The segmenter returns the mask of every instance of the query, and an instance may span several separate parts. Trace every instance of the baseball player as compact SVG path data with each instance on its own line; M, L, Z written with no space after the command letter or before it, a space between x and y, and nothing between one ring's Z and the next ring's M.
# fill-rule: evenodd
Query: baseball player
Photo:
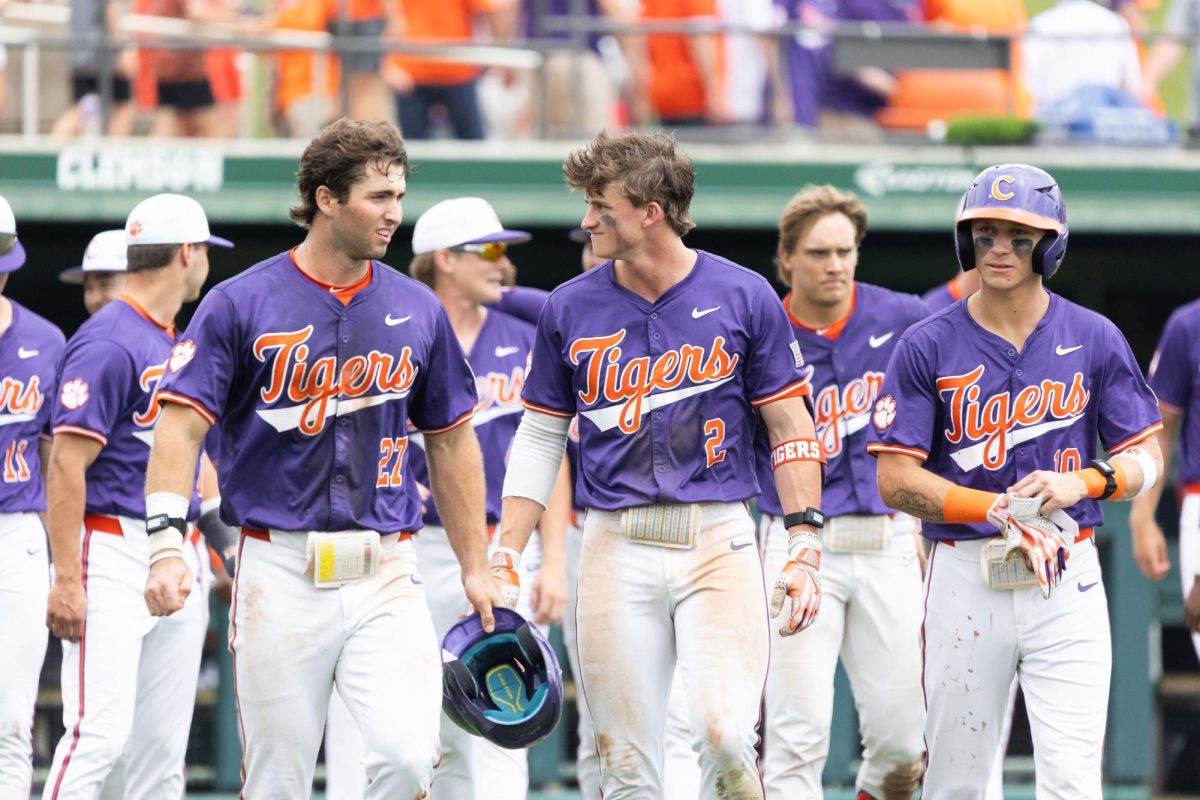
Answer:
M1018 675L1030 714L1038 798L1101 798L1101 765L1111 664L1111 645L1106 603L1093 531L1103 521L1099 499L1126 500L1153 487L1162 471L1162 457L1153 434L1162 427L1155 402L1121 333L1106 319L1046 291L1042 283L1060 267L1067 250L1068 231L1063 196L1052 176L1032 166L1008 164L986 168L972 183L956 219L956 249L961 267L979 271L981 291L908 328L896 346L874 407L868 450L878 456L878 487L886 504L924 519L924 535L933 542L926 574L923 641L928 759L922 797L934 799L982 796L994 761L1011 679ZM1096 458L1097 437L1111 457Z
M1179 555L1184 607L1184 624L1191 631L1196 653L1200 656L1200 506L1200 407L1200 369L1200 299L1177 309L1168 320L1149 369L1149 382L1157 397L1164 428L1157 436L1165 464L1169 465L1177 437L1181 437L1179 444L1179 493L1182 497L1179 527ZM1163 534L1154 517L1164 488L1161 482L1132 502L1130 517L1134 556L1143 572L1150 580L1161 580L1170 569Z
M540 318L522 398L526 407L505 478L500 550L492 561L499 581L516 583L517 560L554 486L571 418L579 413L580 456L575 498L586 510L577 615L582 684L592 711L605 798L660 798L663 730L672 675L678 660L691 711L691 725L703 775L700 796L761 798L755 732L768 658L768 620L752 520L744 503L760 491L754 476L753 434L761 415L776 450L776 480L793 536L792 557L777 579L772 604L775 615L792 599L783 627L793 633L814 620L819 602L820 451L804 401L810 377L777 296L763 277L712 254L688 249L681 238L692 226L688 213L694 185L693 166L666 134L601 135L570 155L563 167L569 186L583 191L589 208L582 224L590 233L593 251L606 262L554 290Z
M423 433L433 479L431 488L459 561L466 597L492 629L492 608L501 598L487 567L483 475L479 446L470 425L476 401L474 377L433 292L379 262L401 222L408 164L404 144L393 125L341 119L327 127L305 148L298 170L301 201L291 215L308 232L302 243L216 286L201 303L158 393L163 405L146 482L151 565L145 595L152 614L174 614L184 602L191 576L178 554L182 516L201 444L211 424L220 420L221 517L242 529L231 617L230 639L244 747L244 795L255 798L295 798L309 794L331 688L335 683L366 742L367 798L415 798L428 791L437 756L441 672L439 650L411 540L420 523L421 501L408 466L408 420Z
M89 242L81 265L62 270L59 275L60 281L70 285L82 285L84 305L89 314L94 314L118 297L126 288L126 253L125 230L118 229L97 233Z
M3 479L0 483L0 626L6 640L0 654L0 742L0 798L28 798L32 782L32 717L48 638L43 621L50 578L44 529L39 515L47 509L42 475L50 450L49 424L50 404L45 401L55 393L56 367L64 346L64 335L50 322L2 295L10 274L23 266L27 255L17 236L15 217L7 200L0 196L0 387L0 447L3 459Z
M675 676L672 680L665 727L662 774L663 798L690 798L698 795L701 776L696 754L691 747L692 739L687 698L677 664ZM563 642L576 682L581 674L577 645L576 600L582 548L584 510L573 501L566 532L567 603L563 621ZM581 690L575 692L577 718L576 780L582 800L600 800L600 772L595 733L585 693ZM505 291L496 307L535 325L549 294L544 290L528 287L515 287ZM571 239L582 245L581 268L585 271L605 263L592 252L589 233L582 227L570 232ZM578 475L579 451L578 417L569 425L566 449L570 477ZM543 514L540 526L545 529L547 514Z
M860 800L911 798L923 769L924 706L920 682L919 634L921 610L921 575L913 521L906 515L890 515L871 480L870 457L865 450L866 428L889 357L901 332L929 314L921 299L854 280L860 246L867 230L867 210L856 197L828 185L807 188L790 199L779 221L778 278L790 291L783 299L796 337L813 370L814 424L828 466L822 491L824 513L821 614L803 638L773 637L765 700L764 777L768 798L822 798L822 774L828 754L835 670L839 654L853 688L863 743L863 757L856 784ZM765 437L759 436L763 446L758 460L760 533L766 575L773 576L789 558L782 506L770 480L772 468Z
M59 388L52 414L55 436L47 482L48 522L56 576L48 598L47 622L52 632L63 639L62 688L65 732L56 749L44 792L46 799L96 798L114 768L125 759L119 781L128 799L182 796L184 761L206 624L203 596L199 591L176 618L160 622L149 614L141 593L146 579L147 534L141 486L158 413L156 393L176 347L173 320L183 303L196 300L208 272L208 246L232 246L228 241L211 236L203 210L194 199L166 193L141 202L131 212L126 225L128 291L92 316L69 341L58 370ZM195 569L201 561L195 533L190 533L179 549ZM181 519L195 519L199 510L195 496L185 496Z

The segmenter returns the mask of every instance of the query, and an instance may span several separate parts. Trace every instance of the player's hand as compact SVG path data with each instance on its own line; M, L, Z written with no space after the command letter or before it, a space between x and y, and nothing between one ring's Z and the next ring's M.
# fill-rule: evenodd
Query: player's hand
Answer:
M821 544L818 536L809 532L798 532L790 535L788 546L790 557L783 567L774 584L769 614L773 618L778 617L789 597L792 603L788 618L779 630L780 636L789 636L804 630L816 620L821 600L819 572L821 557Z
M429 503L432 497L432 492L426 485L418 481L414 481L416 487L420 498L422 515L428 514L429 507Z
M1070 507L1087 497L1088 493L1087 487L1081 479L1073 474L1042 470L1038 470L1030 473L1008 490L1011 494L1025 498L1037 496L1043 500L1039 513L1047 518L1052 512Z
M530 600L533 611L533 619L537 624L561 624L567 601L567 581L565 563L553 564L544 560L530 589Z
M144 596L147 607L152 616L168 616L182 609L192 589L193 579L190 569L181 557L169 557L150 565Z
M1035 573L1044 598L1049 598L1053 589L1060 581L1070 555L1069 544L1060 529L1046 518L1019 519L1012 515L1005 530L1008 550L1021 550L1031 571Z
M1153 518L1139 518L1132 513L1130 519L1132 538L1132 549L1134 558L1142 572L1149 580L1156 581L1161 580L1168 574L1171 565L1167 553L1167 547L1162 529Z
M490 634L495 626L493 608L505 605L501 597L498 585L489 572L481 570L469 573L464 573L462 578L464 590L472 610L480 614L483 629Z
M499 547L491 555L489 565L491 574L495 582L504 606L515 609L519 599L520 589L520 579L517 571L520 561L520 554L512 548L504 547Z
M1183 621L1186 628L1193 633L1200 633L1200 578L1193 581L1192 587L1186 599L1185 598Z
M87 597L80 579L64 580L56 577L48 596L46 623L51 632L59 638L73 642L78 642L83 632L86 613Z

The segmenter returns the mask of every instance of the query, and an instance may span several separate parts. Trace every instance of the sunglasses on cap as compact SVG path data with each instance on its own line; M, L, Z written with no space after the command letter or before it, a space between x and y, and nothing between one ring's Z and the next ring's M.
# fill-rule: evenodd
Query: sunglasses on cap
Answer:
M9 254L14 250L17 240L17 235L15 234L4 233L0 235L0 256Z
M486 261L497 261L505 255L508 246L507 242L501 241L483 243L465 244L450 248L453 251L464 252L468 252L476 254L482 259Z

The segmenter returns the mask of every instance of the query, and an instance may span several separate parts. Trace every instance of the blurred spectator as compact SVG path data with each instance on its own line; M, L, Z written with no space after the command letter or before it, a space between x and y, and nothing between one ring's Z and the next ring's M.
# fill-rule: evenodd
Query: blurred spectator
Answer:
M326 0L330 31L334 36L349 37L358 43L381 45L385 39L394 40L403 37L404 24L397 4L423 6L434 5L433 0ZM390 90L381 73L383 54L382 49L356 50L341 55L341 60L348 98L345 115L353 119L391 121L393 117Z
M1032 18L1023 45L1023 81L1038 108L1046 108L1065 99L1082 86L1101 86L1119 90L1139 98L1143 92L1142 74L1135 41L1131 35L1128 22L1120 15L1097 0L1059 0L1056 5Z
M925 20L936 26L962 30L978 30L996 33L1005 33L1023 30L1028 18L1022 0L924 0Z
M683 127L725 123L730 120L725 91L725 60L723 37L718 34L651 34L646 35L649 70L649 98L650 106L664 127ZM642 18L649 22L659 21L680 22L695 21L720 22L716 0L642 0Z
M477 88L482 69L476 65L422 60L412 56L393 55L388 58L384 71L388 81L395 91L395 102L401 130L406 139L429 139L433 131L433 113L444 112L452 137L459 139L484 139L485 129ZM411 43L467 43L473 40L473 27L478 17L486 24L493 40L508 41L514 37L518 9L513 0L444 0L440 2L392 0L399 3L404 27L403 41Z
M312 138L332 119L340 81L340 64L335 56L310 50L280 50L274 55L273 98L271 114L273 125L282 135L294 138ZM319 32L327 30L329 25L329 0L272 0L264 9L268 27L276 32L299 31Z
M1144 97L1154 97L1162 81L1173 69L1184 55L1190 42L1192 49L1192 65L1190 81L1190 93L1187 112L1188 147L1200 147L1200 42L1200 0L1171 0L1164 19L1163 32L1165 36L1156 40L1151 47L1147 56L1145 70Z
M132 97L131 77L135 62L133 52L127 49L119 54L99 47L76 43L69 50L68 55L71 72L71 87L73 104L58 117L51 128L51 136L67 138L84 133L99 134L100 100L104 92L100 82L106 73L112 75L111 96L107 134L111 136L128 136L132 131L135 113ZM117 0L70 0L69 31L72 37L89 38L100 36L110 39L117 37Z
M774 16L772 0L719 0L721 18L731 28L749 29L750 32L733 32L725 35L725 53L728 70L725 85L725 103L731 121L740 124L758 124L765 121L764 105L768 78L768 58L778 42L766 33L772 26Z
M833 44L829 32L841 23L862 22L904 23L918 21L920 11L919 0L775 0L789 22L800 22L808 28L789 39L786 52L785 82L790 92L795 121L803 126L829 132L848 132L871 135L877 131L872 115L886 104L895 87L894 76L881 68L865 67L848 76L834 70L832 55Z

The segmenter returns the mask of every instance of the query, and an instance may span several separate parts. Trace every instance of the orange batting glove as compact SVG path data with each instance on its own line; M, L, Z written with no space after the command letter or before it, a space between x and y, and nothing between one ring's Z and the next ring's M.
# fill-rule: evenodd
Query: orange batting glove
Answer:
M490 569L499 589L504 605L515 610L519 598L520 590L520 581L517 571L520 561L520 555L516 550L506 547L499 547L492 554L490 558Z
M804 630L816 620L820 604L821 596L819 572L822 547L818 536L811 533L797 533L789 537L789 560L783 567L774 584L770 612L772 618L778 617L783 608L786 599L790 597L792 601L791 613L785 623L779 630L780 636L789 636Z

